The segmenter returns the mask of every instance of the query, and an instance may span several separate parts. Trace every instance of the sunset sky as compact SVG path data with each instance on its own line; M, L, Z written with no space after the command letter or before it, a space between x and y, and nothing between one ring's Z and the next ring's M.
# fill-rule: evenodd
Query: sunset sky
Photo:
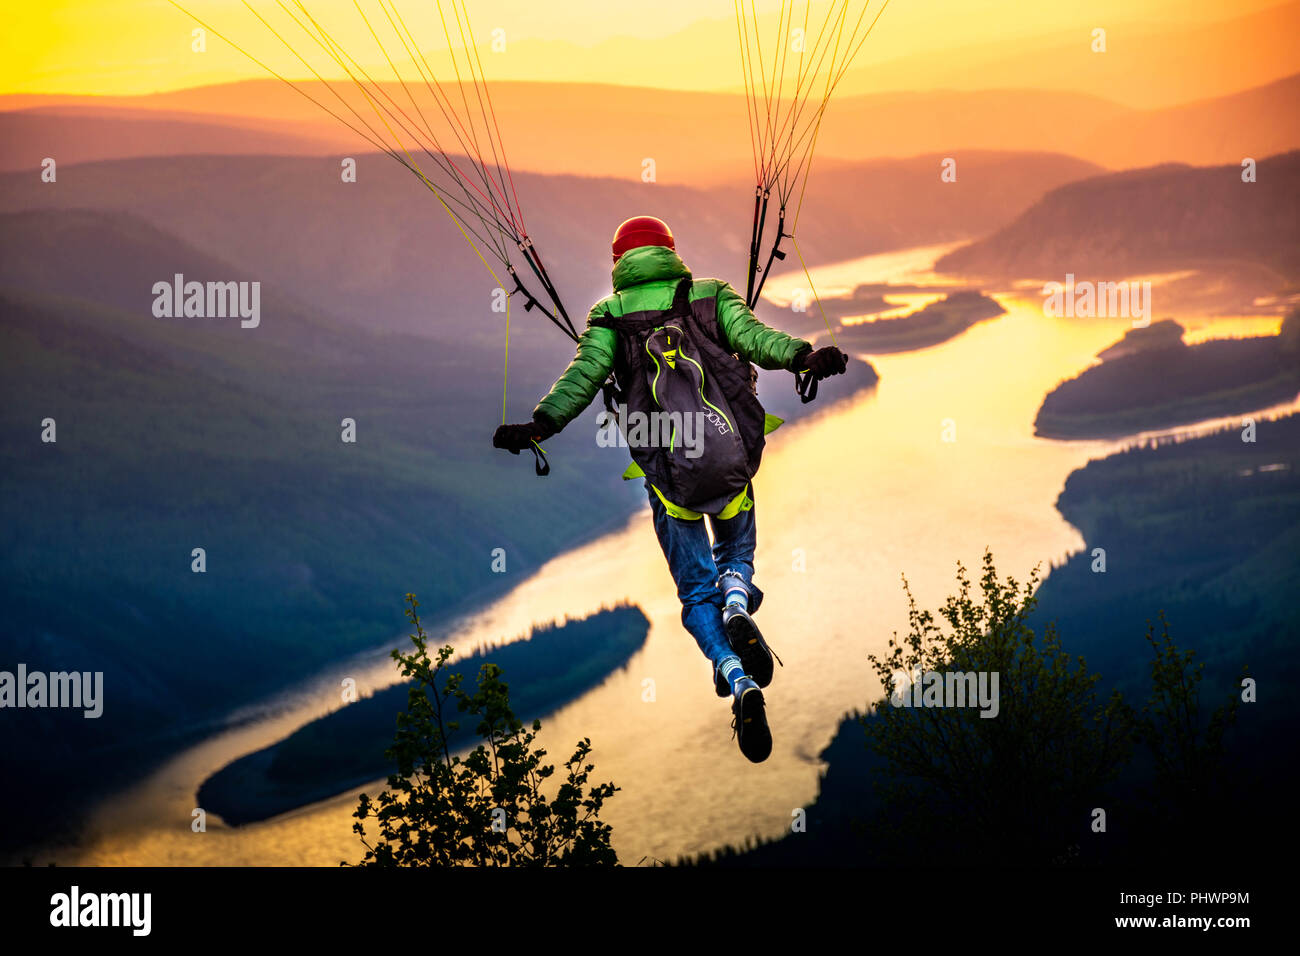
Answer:
M653 4L612 3L607 0L571 0L541 5L532 0L471 0L469 5L479 47L484 50L493 29L504 29L508 48L484 63L492 78L633 83L679 88L731 89L739 82L732 0L658 0ZM190 50L193 21L166 0L54 0L9 6L0 46L0 93L55 93L138 94L265 75L219 39L210 37L205 53ZM1276 0L1179 0L1070 0L1054 3L1028 3L1023 0L893 0L855 65L895 63L880 85L914 89L937 83L965 85L963 73L999 51L1074 42L1099 25L1108 29L1112 44L1126 36L1183 30L1277 6ZM307 74L238 0L185 0L183 6L273 66L300 77ZM363 63L383 62L351 0L315 0L306 5ZM435 3L398 0L398 9L426 50L446 49ZM275 3L257 0L252 5L275 23L296 30ZM781 0L759 2L759 10L775 19ZM312 48L302 32L285 34L305 53ZM376 0L363 0L367 16L383 17ZM811 22L827 9L827 2L813 2ZM796 15L802 18L805 4L795 3Z

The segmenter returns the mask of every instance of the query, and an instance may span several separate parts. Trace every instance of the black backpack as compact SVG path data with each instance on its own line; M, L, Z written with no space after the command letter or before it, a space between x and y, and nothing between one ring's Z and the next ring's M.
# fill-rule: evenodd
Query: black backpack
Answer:
M764 445L765 414L755 392L756 375L751 363L727 349L717 318L715 297L689 301L693 282L688 276L678 283L671 308L661 311L639 311L620 316L608 314L592 321L618 331L614 389L606 390L606 406L612 411L613 400L627 407L627 418L619 422L633 458L651 482L669 502L701 513L717 514L743 490L758 469Z

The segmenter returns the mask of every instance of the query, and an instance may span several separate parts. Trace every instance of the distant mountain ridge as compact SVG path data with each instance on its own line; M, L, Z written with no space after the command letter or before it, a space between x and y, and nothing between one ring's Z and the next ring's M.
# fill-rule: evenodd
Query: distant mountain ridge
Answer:
M36 170L47 156L64 166L85 162L146 156L208 154L333 155L350 149L356 135L339 125L340 134L328 136L328 128L283 122L148 110L108 110L101 107L72 105L0 112L0 171Z
M1038 89L1022 83L992 83L985 89L932 89L835 96L818 133L817 157L819 161L858 161L935 153L957 156L980 150L1061 153L1113 169L1176 161L1213 164L1300 148L1300 73L1244 90L1141 111L1086 92ZM493 101L511 162L516 171L639 179L643 159L654 158L658 183L701 187L752 179L751 143L744 97L736 94L593 84L494 82ZM132 97L0 95L0 170L32 169L34 153L76 162L108 158L202 152L232 153L234 141L261 139L269 145L243 152L355 155L374 147L276 79L265 79ZM314 81L301 86L313 96L333 97ZM701 128L710 130L706 149L690 131ZM395 83L385 87L394 98L407 96ZM78 125L95 130L94 138L76 135ZM592 136L592 117L599 117L600 135ZM186 142L175 125L187 123Z

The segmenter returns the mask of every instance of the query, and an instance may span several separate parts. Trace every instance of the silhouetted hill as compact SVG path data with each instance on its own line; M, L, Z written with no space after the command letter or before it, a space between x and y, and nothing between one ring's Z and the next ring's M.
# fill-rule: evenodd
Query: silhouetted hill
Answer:
M1259 160L1256 183L1243 183L1241 166L1194 167L1169 165L1089 178L1054 189L1009 225L940 259L935 268L945 273L1064 281L1067 274L1094 280L1197 267L1215 267L1236 261L1264 266L1276 272L1275 286L1300 275L1300 150Z

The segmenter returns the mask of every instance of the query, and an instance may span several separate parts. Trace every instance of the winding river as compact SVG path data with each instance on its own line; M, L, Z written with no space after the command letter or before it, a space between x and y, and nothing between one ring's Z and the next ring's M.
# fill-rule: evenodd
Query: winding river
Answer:
M597 779L614 780L622 789L605 807L621 861L668 860L757 836L777 837L816 794L820 752L845 712L880 695L866 659L907 623L900 576L906 574L921 604L932 607L951 590L957 560L973 568L989 546L1001 571L1023 579L1037 563L1047 568L1084 543L1053 506L1069 472L1119 446L1112 442L1058 442L1033 438L1032 422L1043 395L1062 379L1073 376L1130 326L1126 320L1046 318L1033 290L998 296L1009 312L928 350L871 358L882 378L877 387L773 434L755 490L760 532L757 581L768 594L758 622L785 662L767 695L776 745L769 761L756 767L743 759L731 737L729 705L713 695L708 666L679 624L679 605L650 526L648 509L630 519L625 528L556 558L483 612L446 626L446 639L471 646L524 634L535 621L583 615L622 598L640 604L652 621L647 643L626 668L546 721L540 740L559 763L581 736L592 738ZM96 810L79 845L47 848L36 861L88 865L332 865L361 856L350 816L358 790L260 824L235 829L210 816L205 833L191 830L196 788L207 775L240 755L270 743L336 705L340 677L353 676L362 691L391 683L396 676L386 655L378 651L346 662L243 714L230 729L182 753ZM877 256L814 271L820 292L888 279L923 282L939 248ZM1278 318L1181 318L1189 327L1188 339L1276 332ZM773 278L772 287L784 291L803 280Z

